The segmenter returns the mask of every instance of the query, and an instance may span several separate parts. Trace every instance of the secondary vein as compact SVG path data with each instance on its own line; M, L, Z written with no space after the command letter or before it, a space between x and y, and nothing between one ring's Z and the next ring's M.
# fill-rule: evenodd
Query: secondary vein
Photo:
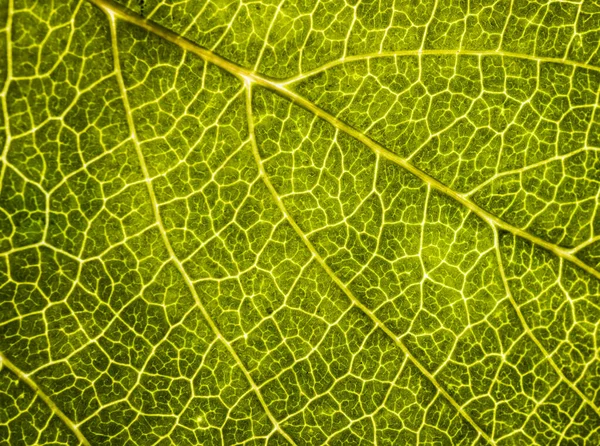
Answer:
M521 311L521 309L514 298L509 286L502 260L501 256L498 230L494 228L494 249L496 253L497 261L505 291L511 304L515 310L522 326L528 336L536 345L558 375L572 390L576 392L579 397L593 409L596 414L600 417L600 411L596 405L576 386L576 384L567 378L548 352L533 333Z
M600 68L562 59L555 59L497 51L431 50L404 51L353 56L330 62L314 70L282 81L274 80L231 62L159 25L143 19L109 0L88 0L110 13L111 17L116 17L145 29L173 43L234 75L244 82L249 95L252 85L259 85L274 91L296 104L306 109L364 144L377 154L399 165L419 178L431 187L453 198L489 224L494 230L496 237L499 228L529 241L576 265L600 280L600 272L585 263L574 255L574 250L567 249L543 239L508 223L477 205L464 194L455 191L413 165L407 160L395 154L367 136L288 88L288 84L333 67L342 63L376 57L406 56L434 54L486 56L491 55L520 58L545 62L564 63L587 69L600 70ZM262 179L289 223L302 239L320 265L353 302L358 307L374 321L378 327L391 337L407 356L476 430L488 441L492 441L425 368L416 359L397 336L392 333L373 313L358 300L328 266L296 223L290 216L266 174L263 167L253 134L253 121L249 96L247 101L249 125L253 150ZM559 375L596 413L600 412L578 388L566 378L528 327L508 288L501 264L500 266L504 284L512 304L516 311L525 330L550 361L552 366ZM272 422L279 425L269 412L263 400L259 397ZM178 265L194 293L193 287L182 266ZM163 235L168 245L166 234L162 228ZM238 362L237 354L233 353ZM242 368L249 378L247 371ZM195 299L200 302L196 294Z
M266 173L259 153L254 134L253 116L251 110L251 94L252 82L246 82L247 97L246 101L248 125L253 154L257 164L263 182L270 192L275 202L285 218L302 240L320 266L346 295L354 305L362 311L374 322L376 326L389 336L393 341L412 362L458 412L477 432L491 444L496 444L464 410L448 393L437 380L418 360L410 351L399 337L394 334L380 319L353 294L342 280L331 269L308 238L289 213Z
M250 386L256 395L267 416L277 431L293 445L296 445L286 432L282 429L265 402L259 388L232 346L223 335L205 308L190 278L182 264L177 257L171 245L160 214L158 202L155 195L148 170L137 135L120 66L117 43L115 14L106 9L111 29L114 65L117 79L119 86L132 139L146 184L154 215L162 239L171 259L182 276L197 306L217 338L227 349L244 375Z
M417 49L415 50L404 50L370 53L349 56L331 61L320 66L314 69L286 79L281 82L285 85L299 81L320 73L337 66L346 63L372 59L391 57L403 57L438 56L442 55L457 56L461 55L476 56L495 56L522 59L538 62L555 63L569 65L589 70L600 71L600 67L598 67L584 63L565 59L529 55L499 50L488 50L480 51L476 50L454 49L443 50L439 49Z

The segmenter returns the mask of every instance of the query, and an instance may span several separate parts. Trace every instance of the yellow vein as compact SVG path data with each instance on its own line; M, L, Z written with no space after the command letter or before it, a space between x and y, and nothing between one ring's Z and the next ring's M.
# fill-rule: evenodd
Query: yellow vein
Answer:
M8 163L8 153L12 138L9 119L8 104L7 98L9 86L13 77L12 58L12 39L11 41L13 11L14 9L13 0L8 0L6 7L6 26L3 31L6 35L6 44L4 50L6 55L4 64L6 73L2 90L0 94L3 119L3 124L5 136L4 146L0 158L2 165L0 168L0 191L4 182L4 178ZM20 174L19 170L12 168L15 170Z
M511 304L515 310L522 326L528 336L536 345L551 365L562 381L563 381L573 390L578 394L580 398L592 408L600 418L600 411L596 405L570 380L565 376L552 357L533 333L521 311L520 307L516 302L511 292L505 272L500 251L499 236L497 228L493 228L494 234L494 241L497 261L505 291Z
M247 98L246 103L248 126L252 149L262 180L270 192L274 200L285 218L302 240L311 253L313 257L342 291L346 294L353 304L364 312L376 325L380 329L390 337L394 342L420 371L432 382L437 389L458 412L462 417L468 421L479 434L489 442L495 444L492 440L450 395L446 391L437 380L412 354L400 338L393 333L374 313L357 298L353 294L340 278L335 274L318 252L306 235L291 216L271 182L264 168L262 160L260 156L254 134L254 123L252 111L252 104L251 91L252 81L246 81Z
M571 249L570 252L573 253L577 252L598 241L600 241L600 234L593 237L591 237L587 240L583 242L579 245ZM600 190L599 193L600 195Z
M6 35L6 45L5 49L6 53L5 65L7 73L2 90L0 93L2 110L6 137L4 150L2 152L2 167L0 173L0 185L2 184L6 168L8 148L11 142L11 137L8 108L7 99L8 90L12 77L12 44L11 37L13 12L14 6L12 0L9 0L7 4L7 12L6 27L4 31ZM0 370L4 365L32 389L49 408L74 434L81 443L86 446L90 444L81 432L75 423L68 418L57 406L37 385L28 375L23 372L7 358L4 354L0 352ZM46 209L49 210L47 194L46 199ZM46 228L48 224L48 215L46 210Z
M548 158L519 168L503 171L492 176L479 184L464 194L465 197L470 197L491 183L504 177L524 173L544 166L548 167L552 163L559 161L563 162L569 158L574 157L581 153L588 153L594 151L600 151L600 148L586 146L576 150L560 155L553 156Z
M115 4L110 0L89 0L112 15L130 23L134 24L171 42L240 78L243 82L250 82L270 89L306 109L364 144L376 153L406 169L437 190L453 198L490 224L514 234L540 246L571 262L600 280L600 272L585 263L568 250L527 232L504 221L480 207L469 199L465 194L458 193L413 165L407 160L391 152L367 136L286 87L282 82L275 81L235 64L155 23L143 19L122 6Z
M131 135L143 175L145 180L153 211L162 239L171 259L184 279L189 290L202 314L219 341L225 346L245 376L249 384L256 395L266 414L277 431L292 444L295 444L289 436L279 425L266 404L258 387L236 352L220 331L203 305L190 278L175 253L171 245L160 214L159 207L152 185L151 180L136 131L120 66L117 42L117 36L115 14L109 10L105 10L109 19L111 31L114 67Z
M566 59L537 56L499 50L476 50L454 49L441 50L437 49L422 50L419 49L415 50L406 50L392 51L353 55L334 60L324 64L312 70L284 79L281 83L285 85L299 81L346 63L380 58L395 57L404 57L439 56L443 55L454 56L464 55L469 56L495 56L528 60L536 62L555 63L569 65L589 70L600 71L600 67Z
M50 398L49 396L45 394L31 378L5 357L3 353L0 353L0 367L5 366L21 380L29 386L51 410L74 434L82 445L89 446L90 444L81 432L76 424L64 414Z

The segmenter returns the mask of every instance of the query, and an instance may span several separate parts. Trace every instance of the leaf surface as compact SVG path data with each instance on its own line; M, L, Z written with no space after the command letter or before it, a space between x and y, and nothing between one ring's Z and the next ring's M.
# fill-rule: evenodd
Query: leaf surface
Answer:
M8 444L379 444L599 444L600 438L600 11L594 2L388 2L112 1L20 2L1 0L0 16L1 158L0 209L0 439Z

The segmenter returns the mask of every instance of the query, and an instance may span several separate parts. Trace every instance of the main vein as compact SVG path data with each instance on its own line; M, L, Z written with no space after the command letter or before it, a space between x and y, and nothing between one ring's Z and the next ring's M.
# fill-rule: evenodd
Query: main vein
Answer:
M245 376L273 426L287 441L294 445L296 444L281 427L265 402L259 388L232 346L222 334L202 303L196 290L188 274L176 255L171 245L161 217L158 202L155 195L148 170L137 135L120 66L117 42L115 14L110 10L105 9L110 23L114 64L115 71L120 90L131 135L147 187L155 219L158 225L159 231L170 258L176 266L184 280L197 306L217 338L227 349Z
M76 424L62 412L60 408L52 401L48 395L44 393L32 379L9 360L0 351L0 367L5 366L21 380L29 386L49 408L74 434L82 445L89 446L91 445L81 432Z
M570 250L545 240L507 222L483 209L466 196L450 188L412 164L407 160L390 151L372 139L300 95L286 87L287 82L273 80L233 63L157 24L143 19L122 6L117 5L110 0L88 0L110 14L130 23L134 24L169 41L238 77L244 82L248 82L268 88L315 114L335 127L356 139L384 158L396 163L413 174L432 187L457 201L494 227L503 229L542 247L571 262L600 280L600 272L581 260Z
M425 183L457 201L484 220L493 227L503 229L542 247L571 262L600 280L600 272L585 263L569 250L541 238L508 223L477 205L465 195L450 188L412 164L407 160L395 154L382 146L367 136L314 104L296 93L287 89L283 85L261 78L257 76L256 84L270 87L299 105L308 110L359 141L381 156L399 165L419 178Z
M254 133L254 121L251 107L252 101L252 82L246 81L247 96L246 101L248 128L253 152L263 182L270 192L275 202L287 221L302 240L320 266L346 295L354 305L364 312L375 324L380 329L385 332L411 361L459 413L464 418L474 427L477 432L491 444L496 444L447 392L436 379L418 360L409 350L399 337L394 334L376 315L357 298L353 294L340 278L331 269L308 238L289 213L266 173L259 152Z

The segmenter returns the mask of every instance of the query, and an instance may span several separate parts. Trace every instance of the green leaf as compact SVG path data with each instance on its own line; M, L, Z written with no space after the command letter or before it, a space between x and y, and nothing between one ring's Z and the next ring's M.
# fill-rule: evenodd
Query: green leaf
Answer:
M5 444L223 445L420 444L600 444L600 9L596 2L469 1L292 1L92 0L52 2L0 0L0 443Z

